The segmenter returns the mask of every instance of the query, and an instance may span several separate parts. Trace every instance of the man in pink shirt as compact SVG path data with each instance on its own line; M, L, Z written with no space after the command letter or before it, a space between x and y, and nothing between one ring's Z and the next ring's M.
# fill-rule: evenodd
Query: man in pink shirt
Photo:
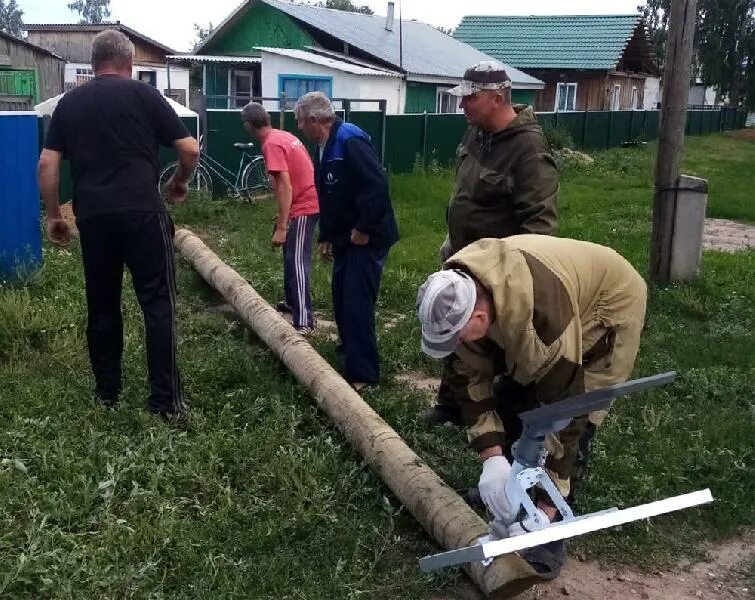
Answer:
M292 313L294 328L303 335L311 333L315 326L312 310L310 286L311 254L313 234L319 215L318 195L315 188L313 163L306 149L300 140L290 133L272 128L269 114L260 103L251 102L242 109L242 119L246 130L259 141L268 171L272 179L278 205L276 226L272 239L273 246L284 248L284 284L285 300L277 305L278 311Z

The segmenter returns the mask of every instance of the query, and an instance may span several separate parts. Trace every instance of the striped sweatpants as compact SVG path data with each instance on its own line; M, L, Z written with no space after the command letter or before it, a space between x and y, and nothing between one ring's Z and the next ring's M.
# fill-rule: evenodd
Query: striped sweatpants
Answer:
M101 399L116 401L121 390L121 360L123 349L123 329L121 300L124 266L129 270L137 298L144 316L147 357L150 384L149 411L166 415L177 414L185 410L182 386L178 368L176 329L176 289L172 221L168 213L128 211L98 215L78 221L85 278L88 316L87 321L87 338L91 363L96 385L95 392Z
M292 308L293 326L314 328L315 324L312 309L310 282L312 255L313 233L318 221L318 214L298 216L290 220L284 250L284 290L286 303Z

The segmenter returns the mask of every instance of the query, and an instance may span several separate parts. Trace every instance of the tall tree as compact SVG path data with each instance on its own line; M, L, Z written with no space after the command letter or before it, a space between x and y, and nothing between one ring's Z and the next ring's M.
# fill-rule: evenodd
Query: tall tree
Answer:
M195 22L193 26L195 34L195 40L194 45L195 47L205 41L209 36L214 28L212 22L209 22L206 28Z
M727 95L731 105L736 105L741 101L751 108L755 103L755 0L697 0L697 25L695 41L695 71L706 85L714 85L719 95ZM671 0L647 0L646 4L638 7L645 19L659 62L663 63L667 33L667 17Z
M21 37L23 24L22 19L23 12L18 6L15 0L8 0L7 4L4 0L0 0L0 30L17 37Z
M731 105L736 105L741 101L751 105L755 98L744 98L750 86L748 79L753 76L753 47L755 43L755 0L704 0L698 12L697 41L697 53L701 76L704 82L715 85L719 92L727 94Z
M97 24L101 23L111 16L110 7L110 0L76 0L68 4L68 9L78 13L81 17L80 23L86 23Z
M668 27L668 16L670 8L670 0L647 0L646 4L638 6L638 10L644 18L649 34L652 48L659 62L659 66L662 71L664 62Z

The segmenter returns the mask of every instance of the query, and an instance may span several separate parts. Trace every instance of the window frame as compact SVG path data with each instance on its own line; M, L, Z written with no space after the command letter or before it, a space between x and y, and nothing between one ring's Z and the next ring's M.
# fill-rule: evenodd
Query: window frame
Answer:
M229 90L228 97L229 108L241 108L250 101L254 95L255 72L253 69L239 68L235 68L231 67L229 70ZM238 95L238 89L236 89L236 82L235 78L237 73L246 76L248 75L250 80L249 91L249 98L243 105L239 106L239 98L235 97Z
M328 92L324 92L328 98L332 98L333 80L333 76L325 76L305 74L285 73L278 73L278 97L281 98L284 90L285 82L293 80L298 82L303 81L323 81L327 83ZM281 103L284 109L292 110L293 106L298 98L287 98Z
M613 91L611 101L611 111L621 111L621 96L622 88L621 84L613 84Z
M447 93L453 87L440 87L440 86L436 88L436 114L458 114L462 112L460 105L460 98ZM455 99L456 106L454 111L442 111L442 103L444 96L447 96Z
M575 112L576 110L578 86L578 82L557 82L556 89L554 112ZM565 87L566 93L566 103L568 103L568 91L570 87L574 87L574 95L572 109L566 108L559 111L559 101L561 93L560 90Z

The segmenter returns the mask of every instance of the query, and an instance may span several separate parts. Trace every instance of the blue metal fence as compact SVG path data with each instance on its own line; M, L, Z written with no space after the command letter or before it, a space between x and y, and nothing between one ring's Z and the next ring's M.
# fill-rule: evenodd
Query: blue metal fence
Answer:
M38 116L32 112L0 112L0 279L13 279L41 264L40 199L36 175L36 168L39 155L38 140Z

